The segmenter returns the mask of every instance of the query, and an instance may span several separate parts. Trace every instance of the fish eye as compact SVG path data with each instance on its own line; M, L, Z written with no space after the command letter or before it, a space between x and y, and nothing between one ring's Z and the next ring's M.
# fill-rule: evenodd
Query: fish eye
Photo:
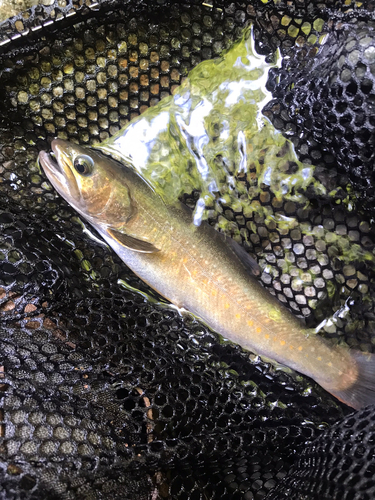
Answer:
M74 167L77 172L81 175L88 175L92 172L93 166L94 166L93 161L89 156L83 155L78 155L74 160Z

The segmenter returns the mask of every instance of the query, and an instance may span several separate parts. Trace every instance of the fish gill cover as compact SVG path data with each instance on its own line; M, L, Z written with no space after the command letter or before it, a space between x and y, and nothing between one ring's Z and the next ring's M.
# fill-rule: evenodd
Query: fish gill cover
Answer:
M193 318L182 318L133 275L50 187L35 159L55 136L113 151L115 141L175 106L170 116L183 127L165 128L160 138L154 128L152 155L141 166L145 176L165 197L180 197L195 210L197 224L201 217L236 238L255 257L263 271L261 279L264 286L310 326L320 325L320 334L364 351L374 352L373 173L373 82L375 45L371 2L221 2L118 2L58 1L50 7L35 6L26 14L2 23L0 34L0 210L0 280L1 322L0 495L4 498L130 498L227 499L298 498L305 480L304 498L374 498L375 483L366 472L373 467L371 414L365 414L362 435L370 453L355 452L349 481L343 481L336 456L347 454L350 430L363 415L342 422L346 432L325 432L326 446L314 444L313 466L294 459L309 456L309 443L350 411L306 377L278 368L219 338ZM242 80L248 54L263 70L253 67L255 88L248 88L247 105L234 106L225 122L225 95L219 84ZM212 114L206 119L203 135L198 128L185 129L190 117L181 107L193 96L191 111L202 101L210 103ZM315 465L319 474L325 473L327 489L315 490L307 480ZM239 64L225 74L229 53L239 57ZM279 494L272 491L291 468L291 477L283 480ZM196 167L207 159L206 171ZM174 99L157 103L174 92ZM161 167L155 177L153 161Z

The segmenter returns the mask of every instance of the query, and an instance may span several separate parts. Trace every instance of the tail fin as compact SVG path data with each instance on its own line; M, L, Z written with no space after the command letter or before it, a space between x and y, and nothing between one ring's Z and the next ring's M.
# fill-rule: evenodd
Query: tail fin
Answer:
M375 354L369 353L363 353L359 351L351 350L350 354L357 369L358 375L355 382L349 387L341 391L330 391L335 397L344 403L356 409L360 409L371 404L375 404Z

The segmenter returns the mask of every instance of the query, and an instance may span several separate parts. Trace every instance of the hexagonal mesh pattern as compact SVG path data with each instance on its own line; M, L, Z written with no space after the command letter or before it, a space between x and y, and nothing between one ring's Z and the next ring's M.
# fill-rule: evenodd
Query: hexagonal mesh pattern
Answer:
M264 111L277 128L286 131L293 141L301 159L310 161L315 165L330 169L334 168L347 173L354 189L361 195L363 206L373 214L374 208L373 182L374 144L374 57L375 45L373 20L362 12L355 14L350 11L345 15L340 16L324 34L320 36L321 46L315 44L316 57L310 58L309 53L310 48L301 46L279 71L274 71L274 78L269 82L275 98ZM304 23L301 30L308 34L314 25Z
M315 177L335 196L308 194L309 203L279 202L267 186L262 186L256 200L265 211L248 215L234 207L224 207L220 216L230 221L264 270L261 280L286 306L312 326L337 312L320 333L366 351L374 351L373 225L359 203L354 211L348 183L356 166L353 162L372 158L357 140L348 141L355 120L372 135L368 115L371 106L371 69L368 57L372 43L360 21L371 18L370 7L327 1L325 7L314 2L185 2L114 2L57 2L53 6L32 8L28 16L13 19L1 26L0 113L0 400L1 498L94 498L263 499L286 474L303 448L331 424L350 412L308 379L279 369L223 341L193 318L182 318L134 275L99 239L92 239L72 209L51 189L35 162L38 154L55 135L89 145L102 141L175 89L190 69L203 60L217 56L237 38L245 26L253 21L257 50L269 55L277 46L286 58L280 71L272 72L268 85L274 96L266 111L272 122L293 138L300 156L316 165ZM337 125L325 112L339 76L348 88L350 80L343 68L355 79L362 78L361 101L348 98L343 105L353 119L340 124L351 150L339 151ZM262 214L268 212L297 220L299 224L280 226ZM371 181L370 162L361 171L361 178ZM302 120L305 105L311 107L310 122ZM186 193L185 202L193 206L196 193ZM313 73L316 89L302 80ZM300 84L300 93L289 84L293 79ZM220 215L212 212L210 222L214 224ZM125 280L130 286L125 290L118 281ZM344 498L334 492L329 498ZM362 191L369 200L371 191Z
M286 478L274 489L267 498L275 500L310 498L318 499L325 498L341 498L345 500L371 500L375 495L374 464L372 457L374 452L374 412L369 408L348 417L339 423L334 425L314 442L305 448ZM327 475L327 464L331 468Z

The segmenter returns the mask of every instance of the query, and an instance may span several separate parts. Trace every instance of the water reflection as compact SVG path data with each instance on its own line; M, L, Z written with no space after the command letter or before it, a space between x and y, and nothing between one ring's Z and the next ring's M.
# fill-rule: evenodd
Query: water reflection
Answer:
M296 188L305 188L313 183L317 190L324 191L323 187L313 179L313 167L300 163L297 159L292 144L279 133L262 114L262 109L272 97L266 88L269 71L280 64L280 56L271 63L255 52L252 28L245 30L242 40L233 45L220 59L205 61L192 70L189 75L173 96L165 99L126 126L114 136L97 147L127 162L140 172L168 203L173 203L182 195L197 189L201 194L194 211L194 223L198 225L207 215L206 205L214 207L217 202L238 203L238 192L244 192L243 183L248 182L253 188L247 197L242 197L240 203L248 207L262 183L268 185L276 196L284 198L292 194L303 202L303 194L297 194ZM289 170L293 164L293 173Z

